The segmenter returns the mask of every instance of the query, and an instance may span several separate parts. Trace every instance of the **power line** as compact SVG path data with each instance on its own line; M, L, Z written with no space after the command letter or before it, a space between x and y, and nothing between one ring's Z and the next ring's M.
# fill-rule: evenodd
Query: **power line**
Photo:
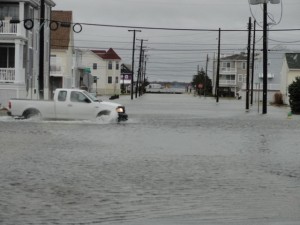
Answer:
M122 25L103 24L91 23L85 23L75 22L73 23L69 23L72 24L74 26L78 25L83 26L81 25L91 26L104 27L117 28L132 29L136 29L155 30L176 31L184 31L203 32L217 32L220 30L218 29L213 29L197 28L191 29L193 28L181 28L161 27L154 27L142 26ZM246 29L222 29L222 32L242 32L240 31L248 32L248 30ZM300 31L300 28L290 28L288 29L274 29L271 31ZM65 21L53 21L49 20L49 22L63 23ZM255 30L258 31L264 31L262 30ZM81 32L80 30L79 34Z

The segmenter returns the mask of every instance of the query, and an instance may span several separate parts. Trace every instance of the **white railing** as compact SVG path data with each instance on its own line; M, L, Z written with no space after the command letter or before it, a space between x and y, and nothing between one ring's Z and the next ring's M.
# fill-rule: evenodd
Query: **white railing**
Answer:
M0 82L6 82L4 83L13 82L15 81L15 69L13 68L0 68Z
M11 24L9 20L0 20L0 34L17 34L18 32L18 24Z
M236 68L226 67L221 67L220 69L220 73L224 73L223 74L225 73L228 74L236 74L237 71Z
M219 84L222 85L236 85L236 81L234 80L219 80Z

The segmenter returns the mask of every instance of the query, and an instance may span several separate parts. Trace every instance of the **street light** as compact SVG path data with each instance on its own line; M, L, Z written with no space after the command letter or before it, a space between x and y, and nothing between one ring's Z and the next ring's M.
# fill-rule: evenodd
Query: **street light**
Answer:
M268 53L267 34L267 25L268 27L267 20L268 15L267 8L267 3L269 2L272 4L279 4L280 2L280 0L249 0L249 3L252 5L263 4L263 106L262 113L265 114L267 113L267 79L268 67L267 69L268 63Z

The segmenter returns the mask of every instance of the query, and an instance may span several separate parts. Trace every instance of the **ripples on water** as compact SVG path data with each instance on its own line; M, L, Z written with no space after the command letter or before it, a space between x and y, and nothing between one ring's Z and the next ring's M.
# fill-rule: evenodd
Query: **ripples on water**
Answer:
M300 175L298 139L300 133L298 125L287 120L251 115L246 116L242 113L232 116L210 118L211 114L198 115L197 108L187 111L182 110L173 114L165 113L179 107L175 105L165 109L161 106L152 112L134 105L129 105L130 119L127 123L115 123L95 124L91 122L15 121L5 118L0 119L0 138L1 142L0 156L0 224L105 224L109 225L120 224L160 224L164 225L179 224L256 224L297 225L300 220Z

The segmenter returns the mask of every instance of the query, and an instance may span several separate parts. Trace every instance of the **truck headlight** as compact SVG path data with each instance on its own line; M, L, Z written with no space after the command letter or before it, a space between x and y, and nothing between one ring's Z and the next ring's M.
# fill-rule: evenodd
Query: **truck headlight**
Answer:
M125 113L125 108L121 106L120 106L116 108L116 111L119 113Z

